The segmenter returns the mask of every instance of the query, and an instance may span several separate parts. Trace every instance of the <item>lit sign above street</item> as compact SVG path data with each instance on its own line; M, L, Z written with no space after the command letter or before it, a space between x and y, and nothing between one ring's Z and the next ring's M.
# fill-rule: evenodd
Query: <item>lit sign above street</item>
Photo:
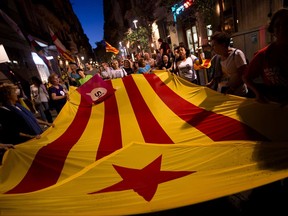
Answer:
M183 3L185 4L176 4L171 8L173 15L175 23L176 21L176 17L186 9L190 7L193 3L193 0L187 0Z

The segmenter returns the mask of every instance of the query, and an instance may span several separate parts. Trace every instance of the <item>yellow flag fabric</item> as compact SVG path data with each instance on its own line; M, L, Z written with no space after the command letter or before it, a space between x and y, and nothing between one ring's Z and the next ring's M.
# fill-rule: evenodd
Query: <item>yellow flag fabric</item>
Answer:
M77 90L70 90L70 99L55 120L55 127L45 131L40 139L35 139L18 145L5 153L3 164L0 168L0 215L82 215L124 215L154 212L198 203L229 195L270 183L288 177L288 135L287 130L288 108L273 104L260 104L251 99L221 94L202 86L195 85L167 72L159 71L152 74L133 74L126 77L107 81L116 91L102 103L90 105L83 98Z

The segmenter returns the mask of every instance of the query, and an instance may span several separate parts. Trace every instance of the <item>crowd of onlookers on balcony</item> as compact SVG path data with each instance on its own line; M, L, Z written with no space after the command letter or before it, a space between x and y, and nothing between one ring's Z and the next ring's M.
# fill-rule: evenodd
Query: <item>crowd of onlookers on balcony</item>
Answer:
M38 77L31 77L31 97L26 96L18 83L14 84L0 83L0 136L0 149L5 150L13 145L20 143L33 138L39 139L43 130L47 127L54 126L52 112L59 114L61 110L69 98L69 89L71 86L78 87L82 85L94 76L99 76L104 80L121 78L135 74L150 74L160 70L174 74L193 84L200 85L199 76L195 67L203 64L204 57L200 52L196 53L191 53L181 42L178 46L171 48L169 44L159 39L160 48L154 53L144 52L138 53L134 53L132 57L128 55L123 58L116 58L109 62L102 62L96 67L92 65L88 62L84 65L79 65L73 62L70 63L67 73L60 74L52 73L48 78L49 83L44 85ZM288 74L287 70L288 66L288 25L288 9L281 9L275 13L267 30L274 36L275 40L267 46L257 52L249 64L242 50L230 46L230 35L224 32L215 32L211 38L211 43L205 46L206 57L209 55L211 67L205 69L208 77L208 82L204 84L208 87L224 94L231 94L243 97L253 97L259 102L264 103L271 102L278 103L285 107L288 103ZM32 99L27 101L28 97ZM44 124L41 128L40 124Z

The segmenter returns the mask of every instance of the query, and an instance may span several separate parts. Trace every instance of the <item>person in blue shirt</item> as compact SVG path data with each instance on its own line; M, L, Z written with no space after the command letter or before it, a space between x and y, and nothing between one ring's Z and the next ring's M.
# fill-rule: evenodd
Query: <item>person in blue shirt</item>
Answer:
M137 74L149 74L151 71L151 66L145 62L144 58L140 58L138 61L138 65L139 67L137 71Z

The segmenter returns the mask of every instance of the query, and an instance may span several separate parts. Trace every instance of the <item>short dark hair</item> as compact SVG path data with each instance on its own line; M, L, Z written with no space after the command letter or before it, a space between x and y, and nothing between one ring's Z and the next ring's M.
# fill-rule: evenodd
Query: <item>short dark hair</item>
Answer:
M163 42L163 40L164 39L160 38L159 37L158 42Z
M77 63L73 62L69 62L69 65L76 65L78 67Z
M37 76L33 76L31 79L31 81L37 84L37 85L41 85L42 83L42 82Z
M76 68L76 73L79 74L79 71L83 71L84 73L84 70L80 68L78 68L77 70Z
M217 42L219 44L224 44L228 47L229 47L231 38L229 34L225 32L215 32L211 37L212 42L213 40Z

